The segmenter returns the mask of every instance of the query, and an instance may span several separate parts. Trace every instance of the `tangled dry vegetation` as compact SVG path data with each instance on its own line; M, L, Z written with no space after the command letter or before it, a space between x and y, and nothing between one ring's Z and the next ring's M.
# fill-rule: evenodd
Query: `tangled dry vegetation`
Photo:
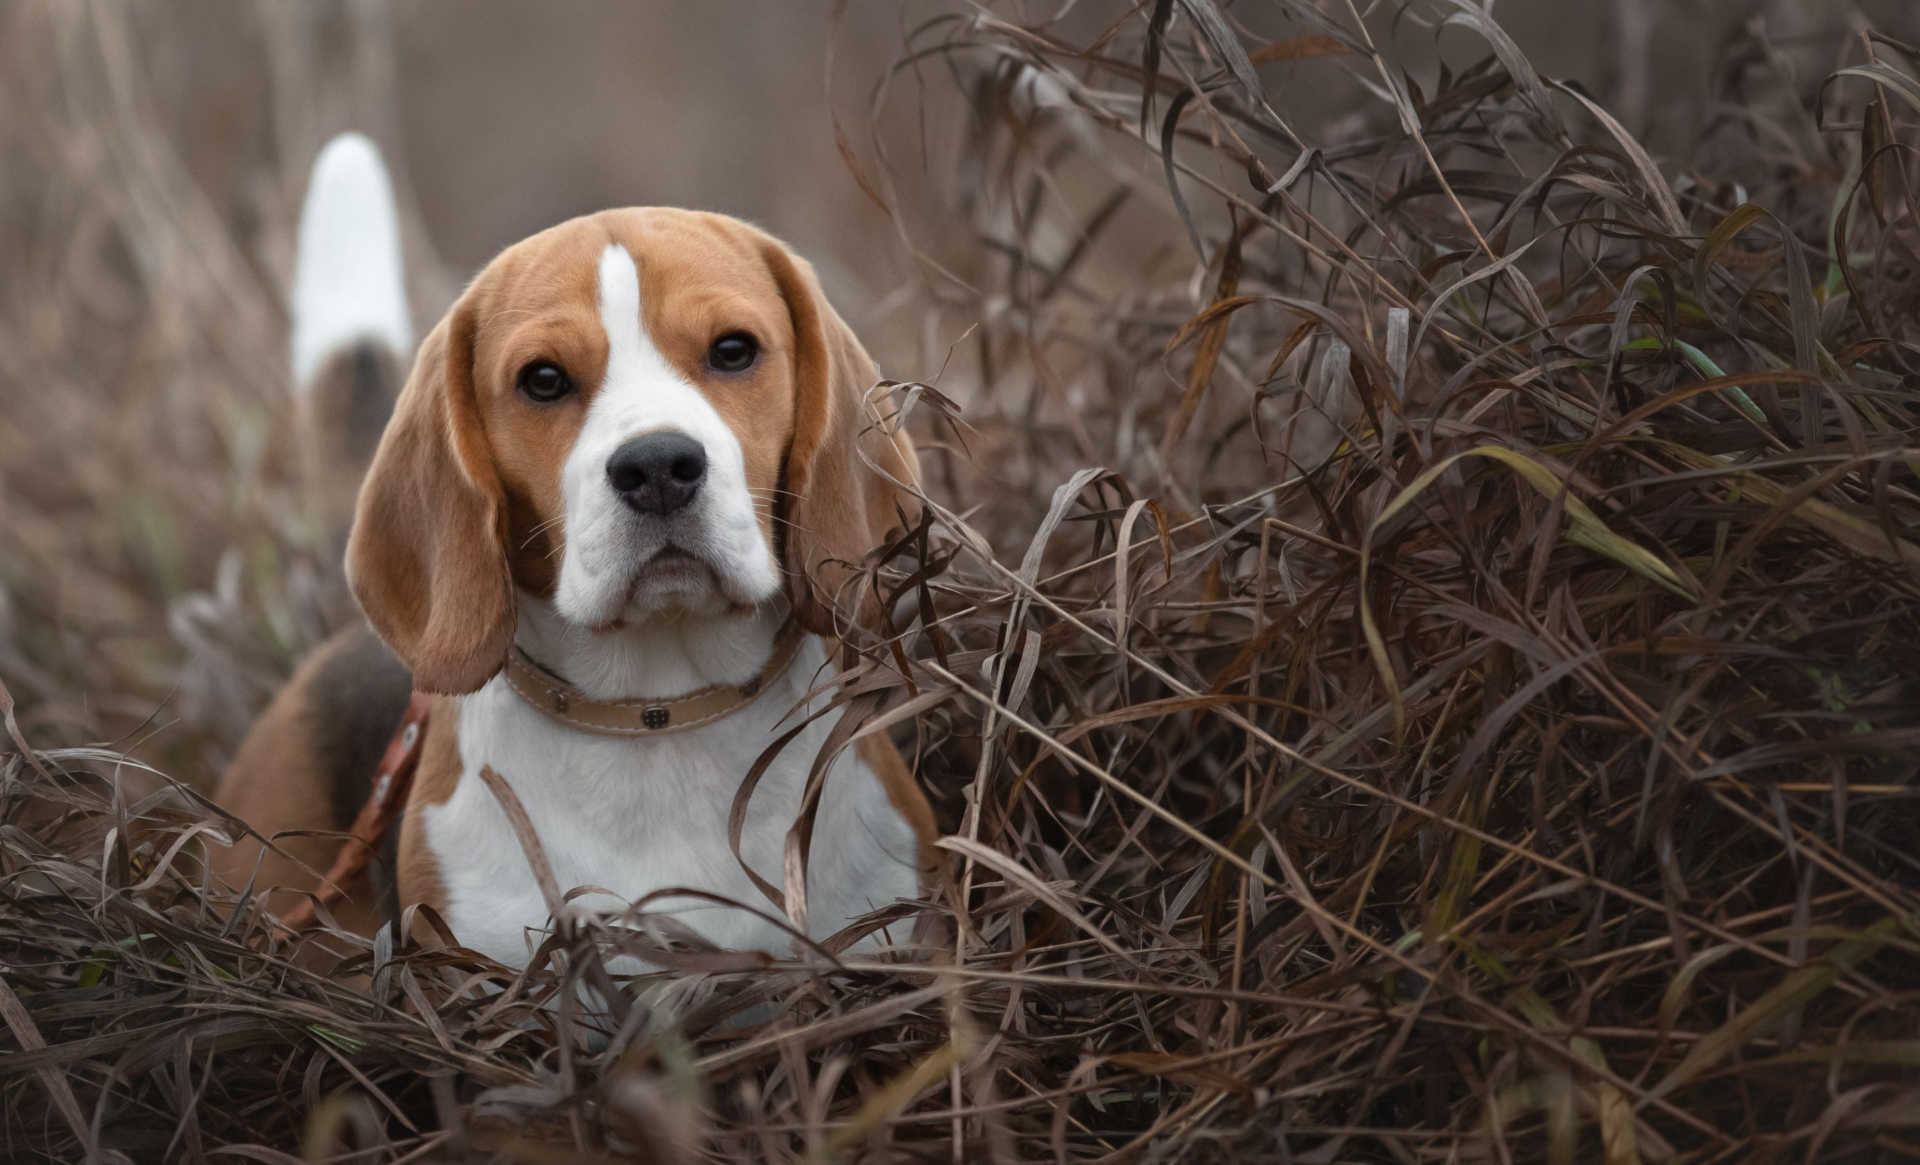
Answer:
M1591 96L1538 75L1478 6L1449 1L1418 9L1478 41L1473 64L1418 81L1376 55L1362 26L1286 2L1248 28L1207 0L1160 0L1079 35L970 14L920 28L879 104L956 81L971 103L954 189L979 234L964 272L927 250L929 319L973 323L943 377L897 386L931 452L930 517L877 577L899 596L900 648L869 654L853 709L891 718L941 809L953 875L923 912L917 957L765 964L644 933L567 933L521 978L456 951L368 950L365 993L297 971L257 914L218 923L191 860L207 826L165 793L143 800L110 781L119 753L57 747L5 756L1 1133L17 1159L659 1160L1876 1160L1920 1154L1920 689L1920 81L1914 48L1865 30L1830 50L1838 72L1795 85L1775 48L1745 34L1712 50L1713 114L1684 162L1651 157ZM46 562L12 569L6 681L56 699L31 620L67 582ZM1316 137L1291 126L1269 78L1304 69L1352 81L1356 107ZM925 161L849 151L863 186L923 246L892 177ZM638 949L678 968L671 984L608 985L603 956ZM235 582L232 620L268 643L286 615ZM617 1035L595 1041L564 982L602 985ZM257 646L235 670L285 662Z

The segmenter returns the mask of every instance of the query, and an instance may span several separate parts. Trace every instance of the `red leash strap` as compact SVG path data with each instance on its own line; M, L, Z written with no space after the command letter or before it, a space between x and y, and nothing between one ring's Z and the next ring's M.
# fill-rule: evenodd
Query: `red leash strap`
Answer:
M344 896L346 887L366 869L384 836L403 810L421 753L432 698L426 693L413 692L404 717L380 760L369 799L353 823L350 834L313 897L303 900L280 919L284 925L297 932L316 926L318 906L330 906Z

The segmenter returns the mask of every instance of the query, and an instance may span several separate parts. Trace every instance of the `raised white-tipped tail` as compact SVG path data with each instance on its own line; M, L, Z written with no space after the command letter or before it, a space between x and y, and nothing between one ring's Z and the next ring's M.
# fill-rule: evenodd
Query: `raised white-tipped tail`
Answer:
M358 341L371 340L388 346L403 363L411 354L412 328L405 290L402 255L392 185L376 145L361 133L345 132L328 141L315 160L299 222L296 261L291 297L291 371L296 393L305 389L328 356Z

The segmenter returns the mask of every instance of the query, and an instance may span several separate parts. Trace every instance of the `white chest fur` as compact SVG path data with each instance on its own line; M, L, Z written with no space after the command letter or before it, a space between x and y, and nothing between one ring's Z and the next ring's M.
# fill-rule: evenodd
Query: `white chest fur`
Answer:
M548 925L548 910L514 830L478 771L487 765L506 779L524 806L562 891L591 886L598 892L573 899L584 909L619 910L658 890L698 889L778 914L741 868L728 843L728 823L734 798L754 759L795 720L782 721L824 661L819 641L809 639L790 669L750 705L711 725L676 734L629 739L587 734L560 725L518 698L500 676L462 702L457 726L462 773L450 798L423 813L424 841L437 860L446 896L446 917L460 943L511 965L524 965ZM816 817L807 886L809 931L817 938L833 934L853 918L918 892L915 836L872 771L848 748L833 764ZM797 815L809 768L834 719L831 713L803 731L764 774L747 809L740 853L763 878L780 886L784 840ZM747 911L682 897L655 902L647 909L666 911L722 947L788 955L793 944L785 931Z

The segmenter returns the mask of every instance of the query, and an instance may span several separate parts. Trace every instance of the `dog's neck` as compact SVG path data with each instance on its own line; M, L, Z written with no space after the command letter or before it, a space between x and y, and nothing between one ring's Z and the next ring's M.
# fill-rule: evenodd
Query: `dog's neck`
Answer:
M774 602L744 614L668 616L610 630L595 630L564 620L547 600L521 593L515 642L529 657L596 700L623 700L677 697L710 685L746 682L766 664L787 614L783 603Z

